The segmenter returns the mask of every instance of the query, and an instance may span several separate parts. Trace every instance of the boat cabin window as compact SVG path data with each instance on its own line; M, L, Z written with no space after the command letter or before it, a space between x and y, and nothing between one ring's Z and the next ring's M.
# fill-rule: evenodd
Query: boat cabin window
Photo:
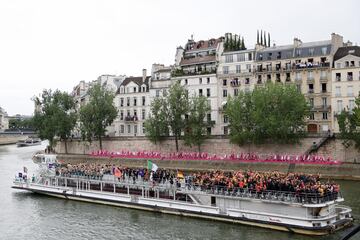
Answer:
M212 196L211 197L211 205L217 206L216 205L216 197Z

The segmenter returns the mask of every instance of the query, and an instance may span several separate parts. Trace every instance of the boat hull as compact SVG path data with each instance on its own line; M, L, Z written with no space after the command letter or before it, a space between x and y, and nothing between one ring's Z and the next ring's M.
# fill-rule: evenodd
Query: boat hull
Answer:
M132 202L129 196L118 197L104 198L100 196L92 195L94 196L89 196L84 192L79 191L75 192L69 191L63 191L61 188L56 191L50 188L48 190L42 189L37 189L14 185L13 188L30 191L34 193L65 199L100 204L149 211L182 216L198 218L234 223L251 226L271 229L275 230L308 235L326 235L343 228L352 225L352 219L344 219L334 224L335 227L328 226L322 227L304 227L282 223L275 222L271 222L240 217L233 217L223 214L217 214L199 211L194 211L183 209L179 209L155 205L145 204L144 203Z

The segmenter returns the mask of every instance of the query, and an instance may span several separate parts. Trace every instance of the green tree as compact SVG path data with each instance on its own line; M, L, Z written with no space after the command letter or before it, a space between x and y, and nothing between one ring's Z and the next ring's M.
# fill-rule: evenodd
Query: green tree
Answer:
M99 84L95 84L90 88L89 93L90 98L88 103L80 108L80 127L83 139L85 139L90 142L91 142L94 137L98 139L99 143L100 149L102 149L102 139L106 132L106 127L111 125L117 115L117 110L113 104L114 97L115 97L113 93L109 91Z
M164 137L169 136L169 127L167 121L167 117L166 100L163 98L158 97L154 99L151 103L151 113L145 122L144 127L145 125L145 133L149 140L156 144L161 141L162 141Z
M243 145L247 143L251 143L255 141L255 136L256 126L253 115L254 109L254 105L252 97L252 93L245 92L241 90L237 96L233 97L229 97L227 102L224 107L225 113L229 120L229 129L230 131L229 136L231 142L239 145Z
M300 138L304 137L305 121L309 108L305 98L294 86L281 84L268 83L263 87L256 87L252 93L242 93L235 97L228 100L226 112L229 118L230 126L230 140L235 143L242 145L247 142L259 144L268 141L279 143L293 143L298 142Z
M201 147L207 136L207 128L213 126L212 122L205 119L208 113L210 113L211 109L206 97L202 96L197 96L192 99L189 108L189 114L186 120L186 127L184 135L185 144L191 147L193 145L198 147L198 150L200 153Z
M244 39L242 36L241 45L241 50L246 50L245 43L244 44Z
M171 131L175 139L176 151L180 150L179 149L178 144L178 140L181 139L181 134L185 128L185 116L188 112L189 106L189 100L187 92L183 86L181 86L180 82L177 82L171 86L166 97L166 102L165 100L166 106L167 121Z
M359 109L360 103L360 97L357 97L355 101L356 105L353 110L349 110L349 109L341 111L341 113L337 115L337 117L339 128L340 134L340 138L344 139L343 142L344 146L347 148L352 145L353 141L355 144L355 146L359 151L360 149L360 107Z
M35 98L34 100L38 106L40 104L40 111L36 112L34 116L33 121L34 126L38 133L40 138L48 140L50 149L54 149L53 148L56 142L56 137L58 137L62 140L66 140L70 136L71 132L75 125L76 121L76 114L74 108L75 105L72 98L66 92L62 92L57 89L54 93L50 90L44 90L41 98ZM65 143L66 152L67 150L66 141Z

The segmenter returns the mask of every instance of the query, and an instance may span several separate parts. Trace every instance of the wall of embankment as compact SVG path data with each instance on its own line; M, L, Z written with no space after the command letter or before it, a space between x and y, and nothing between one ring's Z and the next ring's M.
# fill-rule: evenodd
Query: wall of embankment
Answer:
M360 158L359 153L354 147L345 148L340 139L331 139L319 148L317 154L326 155L343 162L343 164L337 165L323 165L297 164L291 167L291 171L313 174L320 174L324 177L328 177L340 179L351 179L360 180L360 163ZM302 140L300 144L289 144L285 145L275 144L251 145L240 147L230 143L228 139L220 138L216 138L208 139L201 149L201 151L213 154L227 154L245 152L255 152L259 154L302 154L308 150L314 143L319 143L321 138L313 138L309 137ZM197 170L220 169L226 170L251 169L260 171L277 170L285 172L289 170L290 164L282 163L252 163L221 161L208 161L202 160L198 161L174 160L154 160L160 167L165 168L189 170ZM115 159L92 157L87 154L99 149L98 142L89 143L77 140L67 141L67 146L68 154L65 154L65 146L64 142L59 142L56 147L56 151L59 155L59 159L65 162L76 163L84 162L113 163L131 167L146 167L146 159ZM175 145L173 139L166 140L159 144L154 144L142 137L135 137L131 138L108 138L103 141L103 149L114 152L125 149L130 151L147 150L166 152L175 152ZM180 140L180 151L197 151L196 147L192 148L186 146Z
M22 135L18 134L20 135L0 135L0 145L2 145L15 144L17 141L26 139L28 137L23 135Z

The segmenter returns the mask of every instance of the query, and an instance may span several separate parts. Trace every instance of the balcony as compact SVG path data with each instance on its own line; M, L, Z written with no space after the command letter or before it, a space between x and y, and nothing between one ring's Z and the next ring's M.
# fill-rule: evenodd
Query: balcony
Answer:
M211 74L215 74L216 72L216 68L211 68L213 69L207 69L199 71L189 71L181 69L178 69L172 72L171 75L172 77L185 76L202 75Z
M134 122L138 121L138 118L135 114L134 116L125 116L125 120L124 118L125 122Z
M230 85L233 87L239 87L240 85L240 80L236 79L234 79L230 81Z
M319 62L317 63L296 63L294 66L295 69L304 69L321 68L329 68L330 66L330 62Z
M311 106L311 111L322 112L326 112L330 111L331 107L332 106L326 105L314 105L316 106Z
M252 70L250 69L243 69L245 70L238 71L234 70L228 71L218 71L219 76L220 75L237 76L251 76Z
M353 81L353 76L352 75L348 75L347 78L348 81Z

